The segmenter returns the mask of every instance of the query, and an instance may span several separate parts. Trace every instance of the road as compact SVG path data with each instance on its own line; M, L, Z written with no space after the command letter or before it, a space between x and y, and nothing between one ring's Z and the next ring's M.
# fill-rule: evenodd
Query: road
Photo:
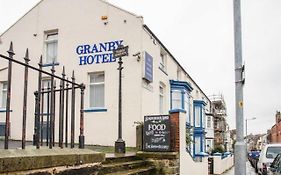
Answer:
M255 172L254 168L252 167L249 161L247 161L246 164L246 175L257 175ZM223 174L224 175L234 175L234 170L235 168L234 167L232 168L228 171Z

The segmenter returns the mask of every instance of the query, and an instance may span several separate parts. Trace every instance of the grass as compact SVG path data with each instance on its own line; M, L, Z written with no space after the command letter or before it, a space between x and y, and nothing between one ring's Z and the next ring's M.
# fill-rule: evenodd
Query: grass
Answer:
M85 145L85 148L88 149L93 150L98 152L107 153L113 153L115 152L115 148L114 146L110 146L94 145ZM21 147L21 141L19 140L9 140L9 142L15 142L12 144L16 145L13 147L18 148L16 147ZM137 152L137 148L135 147L126 147L126 152ZM26 141L26 145L32 145L32 141ZM4 138L0 137L0 140L1 142L4 141ZM78 145L80 144L75 143L75 148L78 148ZM55 143L55 147L58 147L58 143ZM44 146L46 146L45 144L44 142ZM70 148L70 143L69 146Z
M115 147L113 146L109 146L93 145L85 145L85 148L88 149L93 150L98 152L109 153L114 153L115 151ZM126 147L126 152L137 152L137 148L135 147Z

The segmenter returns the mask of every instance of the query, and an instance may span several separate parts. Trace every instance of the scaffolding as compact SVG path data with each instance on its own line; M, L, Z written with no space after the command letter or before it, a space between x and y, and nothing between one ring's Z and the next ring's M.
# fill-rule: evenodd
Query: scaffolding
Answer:
M211 102L211 110L213 114L214 118L214 133L215 138L214 140L216 146L220 145L224 147L225 147L226 139L226 134L228 129L228 125L226 120L227 114L227 110L225 101L223 95L219 94L221 95L215 95L209 96L209 98Z

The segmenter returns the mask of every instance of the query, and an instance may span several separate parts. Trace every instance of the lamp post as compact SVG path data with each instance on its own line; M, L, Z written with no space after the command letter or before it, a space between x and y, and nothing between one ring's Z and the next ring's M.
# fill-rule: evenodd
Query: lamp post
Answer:
M245 127L246 133L246 139L247 137L247 130L248 126L247 128L248 120L255 120L257 118L255 117L251 118L247 119L246 117L245 121L246 129Z
M244 107L243 102L243 86L245 81L244 74L244 68L245 68L242 63L242 42L241 21L241 17L240 0L233 0L234 25L234 34L235 62L235 99L236 105L235 103L236 111L236 124L237 140L235 144L235 175L246 175L246 146L244 140L244 118L243 111Z
M248 123L248 120L254 120L257 118L255 117L251 118L249 118L247 119L246 117L245 121L246 129L245 127L246 133L246 149L248 152L248 142L247 133L248 135L247 131L248 125L247 127Z
M123 64L122 57L124 56L128 56L128 46L119 45L117 49L113 51L113 57L115 58L119 58L119 60L118 62L119 66L117 70L119 71L119 84L118 97L119 101L118 106L118 138L115 142L115 153L125 153L125 142L122 138L122 74Z

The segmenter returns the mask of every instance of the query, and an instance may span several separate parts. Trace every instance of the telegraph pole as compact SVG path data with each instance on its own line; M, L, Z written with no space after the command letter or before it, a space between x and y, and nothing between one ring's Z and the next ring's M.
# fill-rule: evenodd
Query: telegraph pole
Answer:
M240 0L233 0L234 12L234 38L235 44L234 42L235 50L235 97L236 101L235 105L236 107L236 124L237 140L235 146L235 175L246 175L246 146L244 140L244 126L243 105L243 86L245 81L244 76L244 67L242 64L242 48L241 27L241 15Z

